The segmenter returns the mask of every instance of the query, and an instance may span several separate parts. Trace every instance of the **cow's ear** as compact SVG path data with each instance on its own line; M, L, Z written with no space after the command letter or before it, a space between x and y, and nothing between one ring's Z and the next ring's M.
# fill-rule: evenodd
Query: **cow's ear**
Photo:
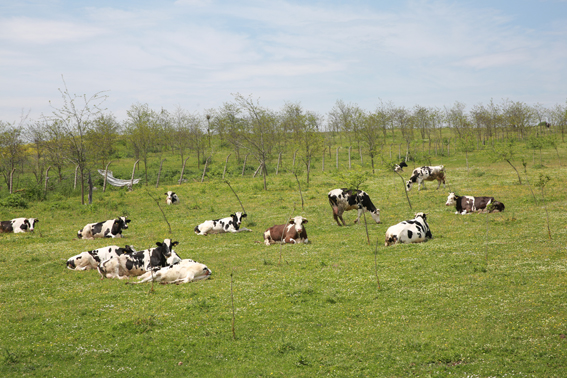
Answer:
M129 219L128 219L124 222L129 223L132 221Z
M230 217L236 217L236 215L235 214L231 214Z
M243 218L247 217L247 215L246 213L242 214L241 218L242 217Z
M156 242L156 245L159 247L163 246L162 245L162 243L160 242Z
M38 223L39 221L39 219L35 219L35 223Z
M288 223L293 224L294 223L294 219L292 218L291 217Z
M173 247L178 245L180 243L177 241L173 242L172 242L171 246Z
M305 223L303 224L308 223L308 220L304 218L303 217L303 222L301 223Z

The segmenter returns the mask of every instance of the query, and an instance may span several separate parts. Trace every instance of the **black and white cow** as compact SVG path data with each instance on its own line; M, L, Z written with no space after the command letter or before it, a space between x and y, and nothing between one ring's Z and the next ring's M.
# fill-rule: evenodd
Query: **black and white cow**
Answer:
M406 190L409 192L411 189L413 184L417 182L418 184L418 192L420 189L423 182L424 189L425 187L424 181L431 181L438 180L438 185L437 189L439 189L441 183L443 183L445 189L445 178L444 165L439 166L423 166L419 168L414 169L410 178L406 183Z
M291 243L289 244L303 243L307 244L309 243L305 227L304 225L309 221L301 216L297 216L289 220L288 224L279 225L275 225L271 227L264 232L264 243L268 246L275 243Z
M133 276L138 276L152 270L156 270L169 265L173 265L182 260L172 249L178 242L172 242L171 239L165 239L163 243L159 242L156 243L157 247L151 248L146 250L130 253L125 253L117 257L110 258L101 262L97 267L101 278L115 278L124 279Z
M394 171L397 172L403 172L403 168L408 166L405 161L403 161L399 164L396 164L394 167Z
M374 206L368 194L361 190L334 189L328 193L328 199L333 211L333 216L338 225L341 226L339 219L342 221L342 225L347 225L342 217L344 212L349 210L358 209L358 216L354 223L358 223L364 210L369 211L372 217L376 223L380 224L380 210Z
M137 278L141 281L135 283L143 283L152 281L161 283L162 284L175 284L186 283L194 281L207 279L212 273L210 269L205 265L194 261L190 259L185 259L176 264L164 267L154 272L148 272Z
M92 239L102 237L114 238L118 237L122 238L122 230L128 228L128 224L132 221L124 217L121 217L114 219L96 223L87 224L83 229L78 231L77 236L80 239Z
M166 201L167 205L171 205L172 204L176 205L179 204L179 199L177 195L177 194L172 191L167 191L169 192L165 193L166 197Z
M465 214L475 212L499 212L504 211L505 207L503 203L494 200L494 197L484 197L462 196L458 196L454 193L450 193L447 199L446 206L450 206L455 205L456 209L455 214Z
M81 253L68 259L66 263L68 269L75 270L85 270L96 269L101 262L111 258L120 256L125 253L134 253L135 249L127 244L124 248L116 246L110 246L84 252Z
M35 223L39 223L39 220L35 218L16 218L9 221L0 221L0 233L14 233L33 232Z
M195 227L194 230L197 235L204 235L220 233L229 233L227 232L236 233L246 231L253 231L247 228L240 228L241 223L243 218L247 217L247 214L241 212L237 212L229 217L213 220L208 220Z
M432 234L427 223L425 213L416 213L415 219L403 221L395 225L388 228L385 239L385 246L387 246L398 243L417 243L424 242L432 238Z

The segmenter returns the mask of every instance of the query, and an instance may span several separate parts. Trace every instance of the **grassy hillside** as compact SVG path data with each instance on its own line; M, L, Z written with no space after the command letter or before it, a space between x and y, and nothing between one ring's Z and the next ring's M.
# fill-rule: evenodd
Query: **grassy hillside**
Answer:
M354 225L355 211L344 214L349 226L337 227L325 194L343 185L337 178L333 154L323 173L319 161L314 162L309 186L300 175L305 205L303 210L295 178L289 171L291 157L287 156L278 176L270 172L267 191L262 191L262 178L251 178L255 165L241 178L241 163L232 160L227 175L249 214L243 225L255 231L250 233L198 236L192 230L201 221L227 216L241 208L229 187L220 178L227 153L217 158L208 178L200 184L200 170L192 163L184 185L173 185L178 176L164 173L180 169L181 164L171 155L163 166L162 185L137 186L133 192L115 188L95 192L93 205L82 207L76 193L51 192L44 201L28 201L28 209L0 206L2 220L23 216L41 219L34 234L0 234L0 375L6 377L36 376L79 377L121 376L240 377L310 377L317 376L350 377L460 376L477 377L567 377L566 320L567 169L555 159L555 150L544 150L542 166L519 166L524 184L519 186L517 176L507 163L491 163L482 151L470 154L468 172L462 155L433 156L431 163L446 165L448 189L435 190L436 183L427 183L427 190L409 192L413 210L409 209L400 178L380 168L363 186L381 212L382 224L376 224L367 216L371 245L367 243L364 225ZM210 280L176 286L127 285L118 280L100 280L97 271L77 272L66 269L65 259L82 251L115 244L131 244L142 250L168 237L180 242L176 250L180 255L206 264L214 272ZM434 238L427 243L384 247L384 233L389 226L412 217L416 211L426 211ZM264 229L285 222L290 215L304 215L311 245L266 246L260 243ZM461 195L490 195L507 205L504 213L459 215L444 203L450 188ZM133 220L123 239L76 240L76 232L87 223L107 219L124 214ZM533 187L540 173L553 178L544 189L553 238L549 239L540 189ZM124 156L114 167L116 177L129 177L133 160ZM165 191L176 191L182 204L165 208ZM172 235L151 195L159 198L172 230ZM236 340L232 337L232 296L234 301ZM150 168L155 181L159 161L155 158ZM535 202L526 180L527 176L539 201ZM408 179L413 162L403 175ZM346 171L343 150L341 170Z

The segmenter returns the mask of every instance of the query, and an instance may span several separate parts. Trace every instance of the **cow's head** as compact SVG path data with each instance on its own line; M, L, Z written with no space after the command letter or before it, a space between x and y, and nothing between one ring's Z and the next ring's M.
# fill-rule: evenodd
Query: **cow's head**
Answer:
M451 194L450 192L447 198L446 205L447 206L449 206L456 205L457 195L456 197L455 193L451 192Z
M297 216L293 218L290 218L289 224L294 226L297 233L301 233L303 230L303 224L309 223L307 222L309 221L301 216Z
M162 253L163 251L164 256L168 257L171 256L172 248L180 243L177 241L173 242L170 238L165 238L163 243L159 242L155 242L157 246L162 248Z
M77 233L77 237L78 239L82 239L83 236L82 231L84 230L79 230Z
M176 196L175 192L171 191L167 191L169 192L165 193L166 197L166 202L167 204L171 204L175 202Z
M426 220L426 218L427 214L422 212L419 212L415 214L415 219L420 218L422 218L425 222Z
M129 223L132 221L128 219L127 220L125 216L122 217L120 217L116 220L119 222L121 228L123 229L127 229L128 227L128 223Z
M237 212L235 214L231 214L231 216L233 219L234 223L238 226L240 226L242 221L242 218L247 217L247 213Z
M399 164L396 164L394 168L394 171L397 172L403 172L403 167L407 167L407 165L405 161L403 161Z
M380 218L380 209L376 208L376 210L372 211L371 214L372 217L377 224L379 224L381 223Z
M411 191L412 186L417 180L417 175L413 175L406 183L406 190L407 192Z
M35 218L28 218L29 227L29 231L34 231L34 224L39 222L39 220Z
M194 263L196 264L191 264L190 269L191 269L194 276L193 281L198 280L203 280L208 278L212 273L212 272L206 265L199 263Z

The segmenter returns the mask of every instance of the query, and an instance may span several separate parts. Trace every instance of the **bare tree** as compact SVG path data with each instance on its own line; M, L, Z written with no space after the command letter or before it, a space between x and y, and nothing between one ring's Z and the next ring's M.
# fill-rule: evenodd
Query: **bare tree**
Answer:
M155 111L151 110L147 104L142 105L138 104L134 104L127 112L128 118L125 122L126 133L135 155L136 159L140 159L144 163L145 177L145 184L148 185L148 180L147 169L149 154L156 149L157 127L156 123L157 115Z
M277 123L277 117L273 112L260 106L258 101L255 101L249 97L248 98L236 93L235 98L236 104L244 115L245 122L243 130L239 133L238 142L242 148L248 149L258 160L262 170L264 185L264 190L267 190L267 184L266 180L267 172L267 163L271 156L272 150L276 143Z
M67 158L75 164L79 169L81 181L81 203L84 204L85 185L84 184L90 156L87 144L87 134L92 127L93 121L105 110L100 107L107 97L103 92L99 92L88 98L86 94L80 96L75 94L71 95L64 80L63 79L64 88L59 90L62 97L63 103L59 109L52 105L53 111L52 120L57 121L59 125L65 134L65 141L67 145Z

